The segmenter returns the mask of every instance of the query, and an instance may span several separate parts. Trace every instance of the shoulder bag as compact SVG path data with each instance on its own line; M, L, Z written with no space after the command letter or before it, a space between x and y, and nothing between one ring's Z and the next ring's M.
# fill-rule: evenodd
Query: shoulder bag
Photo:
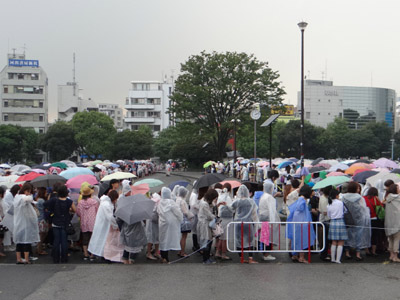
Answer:
M353 218L349 210L344 202L343 201L344 209L344 216L343 214L344 221L347 226L350 226L355 225L354 219Z
M377 205L376 202L376 197L374 197L375 207L375 211L378 219L380 220L384 220L385 218L385 208L381 205Z

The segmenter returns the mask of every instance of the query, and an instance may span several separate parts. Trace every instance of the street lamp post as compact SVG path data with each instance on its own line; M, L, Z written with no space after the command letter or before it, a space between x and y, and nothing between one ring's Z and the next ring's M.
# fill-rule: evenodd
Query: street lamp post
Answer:
M391 160L395 159L394 158L394 145L395 139L392 139L390 140L392 144L391 145Z
M230 121L234 123L234 151L233 168L233 175L235 179L236 177L236 169L235 164L237 159L236 136L236 130L237 122L240 122L240 120L236 118Z
M302 22L298 23L298 25L301 31L301 134L300 151L301 167L304 167L304 31L308 24L306 22L302 21Z

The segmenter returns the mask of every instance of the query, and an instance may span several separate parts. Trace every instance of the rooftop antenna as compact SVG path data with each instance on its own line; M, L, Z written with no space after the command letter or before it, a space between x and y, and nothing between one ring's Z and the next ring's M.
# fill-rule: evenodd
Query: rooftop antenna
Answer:
M73 53L73 96L76 96L76 82L75 75L76 71L75 66L75 53Z
M26 49L27 49L25 42L22 48L23 50L23 54L25 58Z
M16 51L17 49L16 48L12 48L13 52L13 58L16 58Z
M322 80L323 82L325 80L325 76L323 75L325 75L324 71L321 72Z
M328 70L327 64L327 60L326 58L325 65L325 77L327 81L328 79L328 73L327 68Z

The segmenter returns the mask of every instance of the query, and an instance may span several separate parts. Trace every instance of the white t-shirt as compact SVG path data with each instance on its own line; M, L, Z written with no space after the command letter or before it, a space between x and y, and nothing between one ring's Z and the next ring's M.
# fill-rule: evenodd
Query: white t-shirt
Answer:
M327 214L329 218L333 220L335 219L339 219L343 218L344 212L344 206L343 202L337 199L334 199L332 203L333 204L328 205L327 208Z
M325 195L322 195L319 200L319 205L318 209L320 213L319 217L319 221L322 222L326 222L330 220L330 219L327 215L328 199Z

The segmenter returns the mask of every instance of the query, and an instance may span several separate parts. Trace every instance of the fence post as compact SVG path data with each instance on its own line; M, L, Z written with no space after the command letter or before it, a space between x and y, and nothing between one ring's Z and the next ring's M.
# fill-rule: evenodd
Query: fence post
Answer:
M242 247L244 247L243 243L244 245L244 239L243 234L244 236L244 224L242 220L241 227L241 261L242 265L244 262L244 248Z
M311 252L310 239L311 235L310 237L311 229L311 224L312 223L308 222L308 263L311 263Z

